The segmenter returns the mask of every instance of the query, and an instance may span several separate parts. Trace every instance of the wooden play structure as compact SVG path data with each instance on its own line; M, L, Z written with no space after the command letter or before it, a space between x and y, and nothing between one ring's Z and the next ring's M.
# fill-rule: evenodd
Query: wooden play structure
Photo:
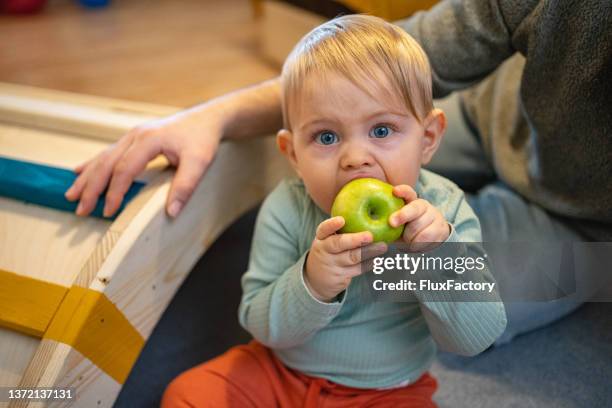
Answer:
M3 387L73 389L73 399L66 402L0 401L0 407L36 407L40 406L111 407L143 346L172 297L194 264L227 226L262 199L290 169L276 149L272 138L251 141L223 142L213 163L179 218L172 220L165 215L165 202L173 172L162 157L153 161L139 179L147 184L114 220L91 217L77 217L72 213L0 196L0 394ZM149 120L176 112L177 108L74 94L0 83L0 157L70 169L104 149L133 127ZM256 13L261 19L260 44L264 55L279 65L302 35L329 17L281 1L252 0ZM369 13L392 20L404 17L418 9L430 7L435 0L420 0L416 2L348 0L339 2L355 11Z
M78 217L72 213L0 197L0 387L26 388L37 387L73 388L75 397L69 402L51 402L45 406L108 407L112 405L142 348L164 310L191 268L222 231L239 216L262 199L289 170L270 137L248 142L222 142L217 156L180 217L172 221L165 213L165 202L172 174L163 158L153 161L139 179L147 183L114 221L90 217ZM171 114L176 108L114 100L5 84L0 84L0 156L70 169L104 149L133 126L154 118ZM0 402L0 407L44 406L35 402Z

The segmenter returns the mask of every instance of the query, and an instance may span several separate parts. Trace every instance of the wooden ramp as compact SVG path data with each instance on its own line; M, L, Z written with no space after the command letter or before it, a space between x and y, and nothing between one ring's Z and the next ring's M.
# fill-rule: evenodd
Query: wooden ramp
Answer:
M72 388L74 392L71 402L0 402L0 407L68 406L81 407L111 407L148 337L174 294L195 263L222 231L244 212L258 203L290 170L276 149L272 137L248 142L223 142L213 163L181 215L175 221L167 218L164 207L172 173L163 158L156 159L138 179L148 183L114 221L87 217L0 197L0 387L37 387ZM121 101L4 84L0 84L0 155L60 167L71 168L101 151L132 127L147 120L175 112L175 108ZM231 256L249 256L245 254L227 254Z

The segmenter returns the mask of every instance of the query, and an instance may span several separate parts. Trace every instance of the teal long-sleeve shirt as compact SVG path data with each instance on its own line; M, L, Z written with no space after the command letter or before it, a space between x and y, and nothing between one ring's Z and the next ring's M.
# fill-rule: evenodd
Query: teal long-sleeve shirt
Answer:
M506 323L504 308L496 290L478 301L457 302L441 291L414 291L417 302L377 302L364 300L360 295L368 282L364 275L356 276L337 302L321 303L309 293L303 278L304 263L319 224L330 216L319 209L306 192L303 182L297 178L289 178L282 181L264 201L257 218L248 269L242 279L243 294L239 310L239 322L256 339L270 348L283 363L308 375L324 378L343 385L361 388L382 388L415 381L428 370L436 352L436 343L444 350L465 355L474 355L486 349L504 330ZM465 200L463 192L451 181L422 169L415 189L419 197L427 200L439 209L452 226L452 232L447 242L481 242L480 226L477 218ZM480 276L483 282L495 282L486 268Z

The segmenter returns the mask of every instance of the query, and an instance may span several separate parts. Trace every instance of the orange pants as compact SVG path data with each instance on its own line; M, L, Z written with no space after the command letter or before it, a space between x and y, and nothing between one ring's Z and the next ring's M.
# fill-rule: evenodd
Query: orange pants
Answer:
M323 407L385 407L436 408L432 398L437 386L436 379L425 373L418 381L407 386L388 390L362 389L343 386L321 378L311 377L286 367L270 350L255 340L246 345L235 346L221 356L186 371L173 380L165 391L161 404L162 408L195 407L237 407L241 408L252 407L308 408Z

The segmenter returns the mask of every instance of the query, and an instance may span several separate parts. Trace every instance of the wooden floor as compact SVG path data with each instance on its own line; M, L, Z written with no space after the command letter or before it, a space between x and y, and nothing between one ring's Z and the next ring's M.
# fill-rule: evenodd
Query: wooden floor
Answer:
M97 10L86 10L79 6L76 0L50 0L43 12L29 16L0 15L0 81L96 95L177 106L189 106L237 88L258 82L278 75L279 68L267 62L258 52L258 25L248 0L113 0L108 8Z

